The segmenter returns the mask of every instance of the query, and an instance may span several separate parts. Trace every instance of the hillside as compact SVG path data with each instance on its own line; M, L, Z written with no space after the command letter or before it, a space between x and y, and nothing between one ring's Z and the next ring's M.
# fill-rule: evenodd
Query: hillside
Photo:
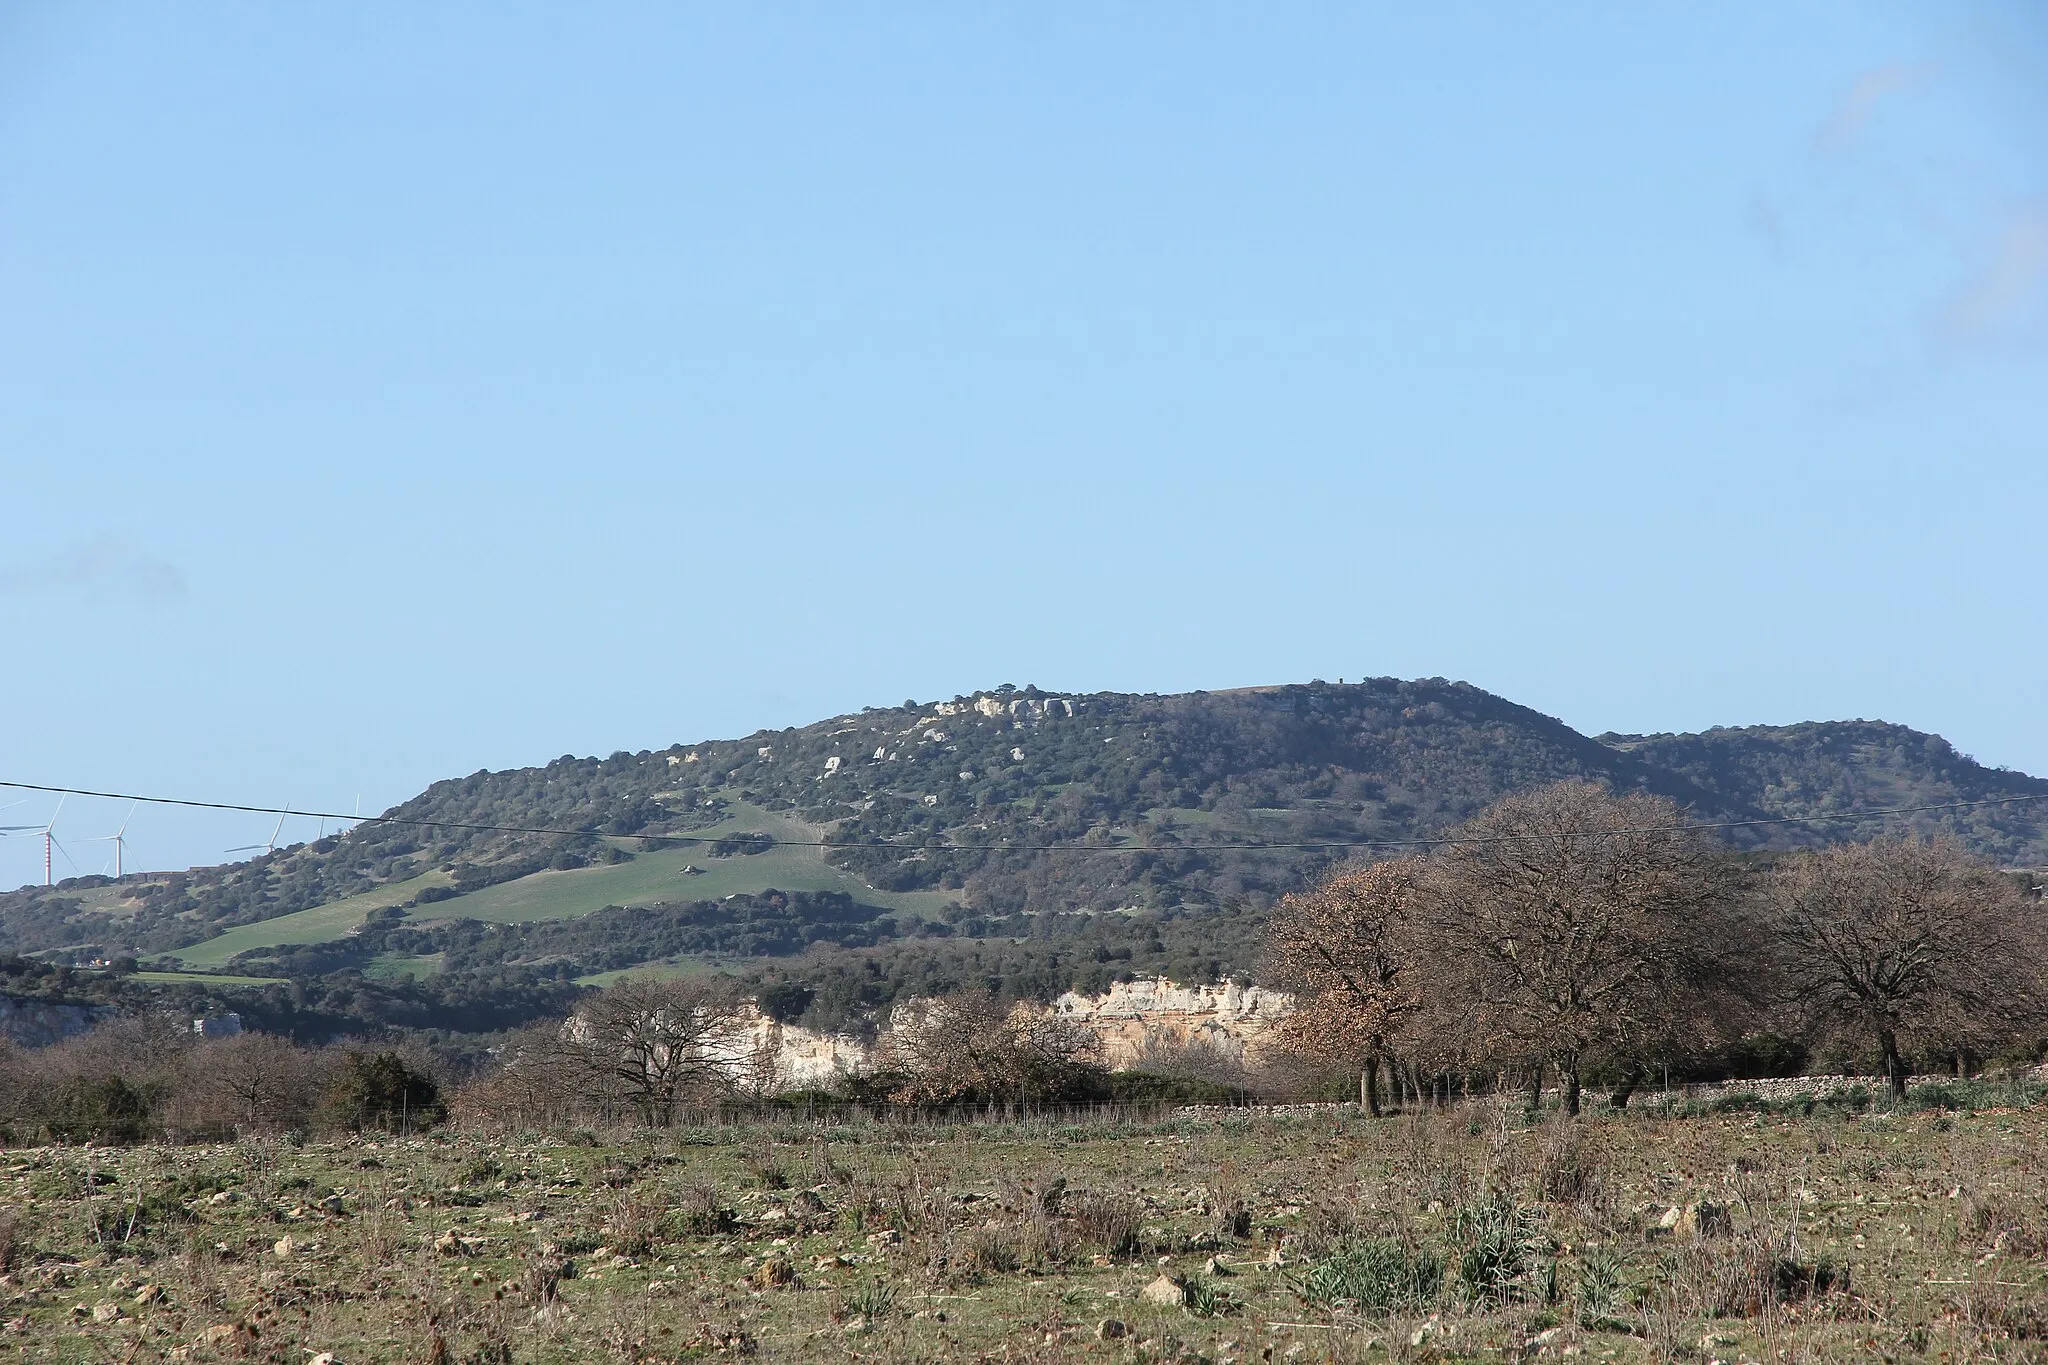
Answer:
M387 815L404 819L575 830L532 836L382 822L242 863L181 873L80 879L0 895L0 951L176 959L183 969L280 975L345 970L369 979L464 962L481 969L473 924L505 926L483 940L496 967L570 978L619 969L641 941L702 960L786 959L819 944L854 949L952 939L1038 940L1098 975L1125 963L1242 971L1259 913L1338 853L1261 844L1415 839L1444 830L1504 793L1571 776L1667 795L1702 820L1809 819L1863 809L2048 793L2048 781L1979 765L1933 734L1866 721L1595 738L1465 683L1379 679L1174 695L1058 694L1009 687L934 704L873 709L783 731L441 781ZM1981 854L2005 863L2048 863L2048 802L1918 814L1903 824L1949 831ZM1875 833L1876 821L1755 826L1727 832L1737 848L1780 847ZM535 937L537 930L609 908L656 912L618 920L627 946Z

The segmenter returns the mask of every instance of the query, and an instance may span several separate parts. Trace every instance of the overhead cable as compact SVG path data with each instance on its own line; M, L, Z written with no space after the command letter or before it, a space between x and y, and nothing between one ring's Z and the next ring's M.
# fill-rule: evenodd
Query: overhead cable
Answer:
M1018 851L1117 854L1184 852L1307 851L1410 848L1514 842L1561 837L1610 837L1861 820L1908 814L1958 810L2048 800L2048 791L1968 801L1925 804L1819 814L1508 835L1427 837L1389 840L1257 841L1202 844L1179 843L1119 845L995 842L984 844L948 842L936 846L943 851L980 852ZM108 799L187 808L332 820L355 825L389 825L470 832L571 837L604 837L606 830L453 821L391 815L372 816L114 792L46 784L0 780L0 788ZM737 830L723 834L630 833L611 836L677 844L712 844L746 836L756 847L764 836L772 846L836 850L870 848L915 851L932 848L930 844L897 840L795 840Z

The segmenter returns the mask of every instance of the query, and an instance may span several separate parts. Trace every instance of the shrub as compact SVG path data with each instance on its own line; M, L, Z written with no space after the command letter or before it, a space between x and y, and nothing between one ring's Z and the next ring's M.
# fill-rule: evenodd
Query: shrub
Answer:
M1021 1262L1015 1238L1008 1230L997 1227L984 1227L975 1230L970 1237L966 1260L968 1271L977 1274L1007 1274L1017 1270Z
M1436 1299L1443 1288L1444 1265L1441 1256L1411 1247L1393 1238L1347 1240L1309 1268L1302 1278L1301 1293L1311 1302L1349 1305L1361 1312L1383 1313L1416 1309Z
M1579 1322L1589 1328L1597 1329L1617 1324L1616 1315L1625 1307L1629 1291L1627 1276L1627 1257L1618 1247L1591 1247L1581 1255L1576 1286L1576 1309Z
M67 1142L133 1143L143 1139L149 1118L149 1105L143 1094L117 1075L92 1079L75 1077L60 1084L48 1126L54 1139Z
M702 1236L722 1235L731 1231L737 1223L733 1212L721 1206L716 1186L706 1183L687 1185L679 1192L672 1216L685 1235Z
M1528 1299L1544 1247L1534 1211L1521 1207L1504 1197L1460 1209L1453 1221L1453 1236L1463 1249L1459 1260L1460 1278L1473 1301L1488 1307L1499 1307Z
M1087 1195L1073 1202L1073 1215L1076 1226L1085 1240L1101 1247L1104 1254L1113 1258L1129 1255L1136 1251L1143 1214L1136 1202L1124 1195L1106 1193Z
M886 1280L877 1279L869 1281L846 1285L835 1290L831 1316L834 1322L862 1321L875 1321L887 1316L895 1307L897 1292L894 1285Z
M433 1126L447 1116L435 1079L410 1065L398 1052L384 1051L373 1054L348 1052L327 1094L327 1108L339 1124L354 1128L416 1128Z

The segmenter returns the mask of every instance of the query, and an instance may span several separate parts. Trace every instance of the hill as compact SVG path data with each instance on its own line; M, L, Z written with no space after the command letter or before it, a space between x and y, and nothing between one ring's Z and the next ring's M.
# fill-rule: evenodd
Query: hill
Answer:
M2048 794L2048 781L1979 765L1933 734L1865 720L1711 730L1701 735L1589 735L1463 682L1378 679L1170 695L1060 694L1007 687L939 703L868 709L801 728L440 781L375 824L236 864L181 873L80 879L0 895L0 950L69 958L130 955L192 970L277 976L346 970L368 981L468 964L574 979L647 961L790 959L821 945L868 952L894 943L955 973L1030 974L1013 956L977 967L965 939L1040 942L1056 976L1171 966L1198 974L1246 970L1260 912L1343 851L1275 845L1416 839L1443 831L1505 793L1571 776L1667 795L1703 821L1791 820L1725 831L1739 849L1784 847L1876 833L1880 821L1821 819L1876 808ZM2048 801L1914 814L1891 825L1950 832L1981 855L2009 864L2048 863ZM607 916L609 942L562 925ZM509 833L463 826L522 826L570 833Z

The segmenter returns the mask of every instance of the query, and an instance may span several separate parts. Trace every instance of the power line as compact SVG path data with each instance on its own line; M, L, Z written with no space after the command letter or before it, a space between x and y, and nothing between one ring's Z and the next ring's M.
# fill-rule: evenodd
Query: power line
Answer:
M1391 840L1349 840L1107 846L1078 843L946 843L939 847L952 851L1032 851L1113 854L1230 851L1325 851L1341 849L1412 848L1511 842L1557 837L1553 834L1480 836L1445 836ZM364 824L378 824L471 832L583 837L603 834L598 830L449 821L387 815L371 816L156 796L0 780L0 788L240 813L272 814ZM1869 809L1860 811L1653 826L1567 831L1572 837L1607 837L1860 820L1907 814L1957 810L2048 800L2048 792L1976 800ZM929 846L890 840L789 840L766 834L770 846L830 849L876 848L918 850ZM677 844L713 844L743 835L634 834L619 836Z

